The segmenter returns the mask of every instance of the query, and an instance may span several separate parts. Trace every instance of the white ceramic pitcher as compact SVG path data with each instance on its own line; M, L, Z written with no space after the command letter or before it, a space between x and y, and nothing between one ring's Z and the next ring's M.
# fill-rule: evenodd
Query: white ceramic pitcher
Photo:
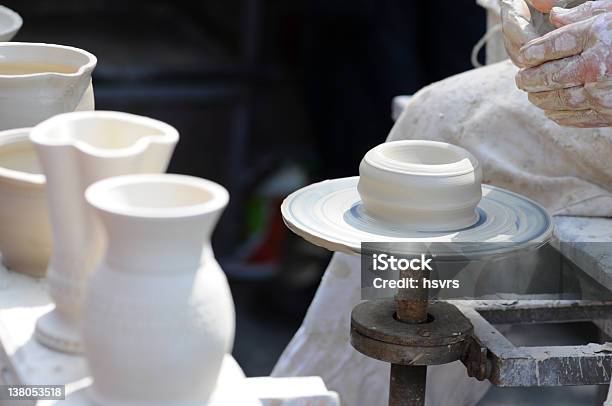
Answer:
M178 132L168 124L149 118L119 112L75 112L58 115L47 120L32 129L30 137L35 146L47 180L47 197L53 236L53 249L47 274L50 293L56 305L54 310L39 319L36 328L36 338L45 345L64 352L78 353L82 351L79 326L81 304L88 277L99 261L105 243L84 198L85 189L92 183L105 178L119 175L141 173L159 173L165 171L178 139Z
M93 380L92 393L95 402L102 405L160 405L203 406L214 390L224 354L231 351L234 334L234 307L227 280L213 254L210 238L217 221L228 202L229 194L221 185L202 179L183 175L150 174L117 177L99 181L88 188L86 198L96 211L107 234L108 245L104 258L92 277L85 301L83 317L83 338Z
M94 97L91 79L91 75L98 61L93 54L77 48L59 45L36 43L4 42L0 44L0 130L33 126L48 118L61 113L94 109Z

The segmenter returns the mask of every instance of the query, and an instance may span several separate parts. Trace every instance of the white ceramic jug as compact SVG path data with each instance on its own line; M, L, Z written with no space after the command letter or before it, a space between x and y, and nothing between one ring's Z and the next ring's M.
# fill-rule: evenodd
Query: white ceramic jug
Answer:
M74 112L58 115L45 121L32 129L30 137L35 146L47 180L47 197L53 236L53 249L47 274L50 293L56 305L55 309L39 319L36 328L36 337L41 343L60 351L78 353L82 351L79 326L81 304L88 276L98 263L104 246L104 242L84 198L84 191L92 183L105 178L125 174L165 172L178 138L177 130L169 125L149 118L116 112Z
M0 251L3 265L13 271L24 273L36 277L41 277L45 275L48 261L51 251L51 230L49 222L45 194L45 179L34 148L29 138L30 128L0 131Z
M94 109L94 99L91 76L97 62L96 57L90 53L80 49L66 46L36 43L0 42L0 130L33 126L48 118L61 113Z
M208 180L182 175L161 174L121 176L97 182L88 188L85 198L95 210L107 234L108 245L103 260L93 275L85 301L83 317L83 338L87 357L93 379L92 396L99 405L160 405L203 406L214 389L224 354L231 351L234 334L234 307L227 280L213 254L210 238L217 221L228 202L229 195L223 187Z

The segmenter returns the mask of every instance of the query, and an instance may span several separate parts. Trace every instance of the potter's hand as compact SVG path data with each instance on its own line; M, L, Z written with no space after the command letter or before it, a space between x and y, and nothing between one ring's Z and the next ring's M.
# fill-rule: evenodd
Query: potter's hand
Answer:
M550 12L550 22L556 27L560 27L586 20L597 15L610 11L612 11L612 0L605 0L601 1L589 1L578 6L571 8L553 7Z
M550 30L550 28L536 22L537 17L536 13L544 14L548 14L554 6L565 4L567 0L501 0L501 15L505 46L508 54L516 66L523 67L527 65L521 60L520 49L528 42L543 35ZM548 19L539 15L540 22ZM531 5L532 9L527 6Z
M521 49L520 58L529 67L520 71L516 78L518 87L528 92L530 101L545 111L547 116L561 125L577 127L601 127L612 126L612 13L604 10L612 9L611 1L599 1L592 4L586 3L572 10L555 9L551 14L551 20L560 28L530 42Z

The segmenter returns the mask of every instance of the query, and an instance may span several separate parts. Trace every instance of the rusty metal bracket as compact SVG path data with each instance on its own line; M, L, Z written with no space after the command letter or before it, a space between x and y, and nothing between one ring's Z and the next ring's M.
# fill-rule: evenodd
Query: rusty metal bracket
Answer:
M427 366L449 363L457 360L464 354L468 341L472 336L472 324L455 306L442 302L430 303L420 297L408 300L400 299L376 300L361 303L353 309L351 317L351 344L358 351L369 357L391 363L389 398L389 406L421 406L425 404L425 393ZM398 310L403 311L402 318L398 317Z
M466 347L466 350L460 359L467 368L468 375L482 381L491 376L491 369L492 365L491 361L488 357L488 349L474 337L471 337Z
M513 345L493 324L516 324L594 321L610 337L611 328L612 302L542 300L508 301L460 301L428 303L426 308L428 317L425 322L406 322L397 317L397 299L365 301L354 308L351 317L351 345L366 356L391 363L390 405L424 405L426 366L444 364L459 360L465 364L469 375L481 380L489 380L499 387L523 387L609 384L612 371L612 345L593 344L569 346L522 347Z
M466 302L456 303L459 309L471 322L474 328L473 338L469 344L462 360L466 366L469 374L481 380L488 379L494 384L501 387L520 387L586 385L609 384L612 371L612 352L609 346L593 343L585 345L571 346L522 347L513 345L492 323L514 324L519 323L551 323L602 320L608 319L612 313L612 302L551 301L545 300L519 302Z

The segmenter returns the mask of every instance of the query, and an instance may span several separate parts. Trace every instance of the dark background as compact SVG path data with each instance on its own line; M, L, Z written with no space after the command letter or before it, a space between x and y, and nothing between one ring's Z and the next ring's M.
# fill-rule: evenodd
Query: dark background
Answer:
M97 109L126 111L163 120L178 128L181 138L169 170L215 180L229 188L232 201L216 230L214 248L229 277L237 307L237 333L234 354L248 375L267 375L289 339L300 324L327 261L328 254L292 236L283 226L278 207L284 195L315 180L356 175L362 155L370 148L384 141L391 126L390 107L393 96L414 93L425 85L470 68L470 50L485 31L485 12L471 0L418 1L414 0L228 0L222 1L6 0L2 3L23 15L24 25L14 41L45 42L76 46L94 53L99 61L93 77Z

